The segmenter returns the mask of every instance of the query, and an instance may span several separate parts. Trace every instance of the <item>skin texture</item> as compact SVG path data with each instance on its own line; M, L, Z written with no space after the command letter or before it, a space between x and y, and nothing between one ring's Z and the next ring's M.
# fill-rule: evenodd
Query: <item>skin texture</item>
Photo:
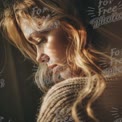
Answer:
M53 28L48 31L45 31L45 29L41 30L43 29L38 30L40 29L35 30L28 21L24 21L21 25L22 30L27 40L28 41L36 47L37 53L37 57L36 59L38 63L42 63L45 59L45 57L48 57L49 59L49 61L46 60L48 64L54 64L54 63L58 64L62 64L63 60L64 58L65 60L66 54L67 41L66 39L63 32L60 28Z
M71 73L68 67L67 68L66 59L66 50L68 43L67 39L66 38L65 34L61 28L59 27L61 26L54 28L56 27L50 26L52 27L42 24L40 28L39 27L36 22L34 28L33 27L30 23L30 22L26 20L22 20L21 23L21 28L24 35L28 42L32 44L36 49L37 53L37 55L36 59L38 63L42 65L44 63L47 65L46 70L47 68L47 72L51 70L51 75L54 82L58 82L63 79L67 79L67 78L71 77ZM46 73L45 76L42 76L46 78ZM39 69L43 70L42 68ZM60 77L57 76L61 75L60 76ZM48 29L49 28L51 29Z

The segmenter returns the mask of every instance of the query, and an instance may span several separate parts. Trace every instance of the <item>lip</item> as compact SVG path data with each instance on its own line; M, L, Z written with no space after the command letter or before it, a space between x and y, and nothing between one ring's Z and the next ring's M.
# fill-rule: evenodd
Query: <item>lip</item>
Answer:
M48 68L52 70L54 74L59 72L63 71L63 67L59 65L55 64L51 64L53 65L49 65Z
M59 65L55 64L51 64L53 65L49 65L48 68L52 69L57 66Z

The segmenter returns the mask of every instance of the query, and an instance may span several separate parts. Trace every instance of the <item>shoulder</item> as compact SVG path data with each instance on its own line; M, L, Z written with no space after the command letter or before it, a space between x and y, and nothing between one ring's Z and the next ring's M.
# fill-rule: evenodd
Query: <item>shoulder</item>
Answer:
M72 106L77 97L80 90L82 89L85 79L79 78L71 78L73 79L68 79L66 80L56 84L48 91L43 100L42 107L41 105L40 112L38 118L39 121L37 122L40 122L44 120L44 118L48 121L49 117L47 118L48 115L54 119L55 119L58 117L56 116L61 114L56 114L62 111L66 111L64 112L66 113L62 114L66 116L69 112L70 114L71 108ZM55 116L57 117L54 117Z

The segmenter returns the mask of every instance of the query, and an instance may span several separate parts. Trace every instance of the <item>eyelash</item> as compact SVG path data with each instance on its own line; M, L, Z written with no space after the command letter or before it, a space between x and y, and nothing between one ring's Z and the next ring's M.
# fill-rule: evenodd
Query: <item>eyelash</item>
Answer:
M43 44L47 42L46 38L43 37L43 39L42 37L37 45Z

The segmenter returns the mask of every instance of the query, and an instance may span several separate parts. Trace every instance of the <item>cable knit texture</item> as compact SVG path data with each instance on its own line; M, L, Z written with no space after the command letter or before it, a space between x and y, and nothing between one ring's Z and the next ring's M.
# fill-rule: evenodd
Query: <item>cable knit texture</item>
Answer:
M84 84L87 80L87 78L84 78L78 77L76 78L68 79L59 83L55 84L46 94L44 97L43 102L40 109L37 122L74 122L74 121L71 115L71 109L73 104L77 98L79 91L83 89ZM93 108L95 112L95 114L100 120L100 122L113 122L115 119L111 112L113 107L114 108L120 109L117 107L122 107L122 100L120 96L121 96L122 81L121 74L114 77L106 77L107 85L106 89L105 90L101 97L94 103ZM89 122L85 120L82 121L81 119L81 122ZM79 115L80 117L80 112Z

